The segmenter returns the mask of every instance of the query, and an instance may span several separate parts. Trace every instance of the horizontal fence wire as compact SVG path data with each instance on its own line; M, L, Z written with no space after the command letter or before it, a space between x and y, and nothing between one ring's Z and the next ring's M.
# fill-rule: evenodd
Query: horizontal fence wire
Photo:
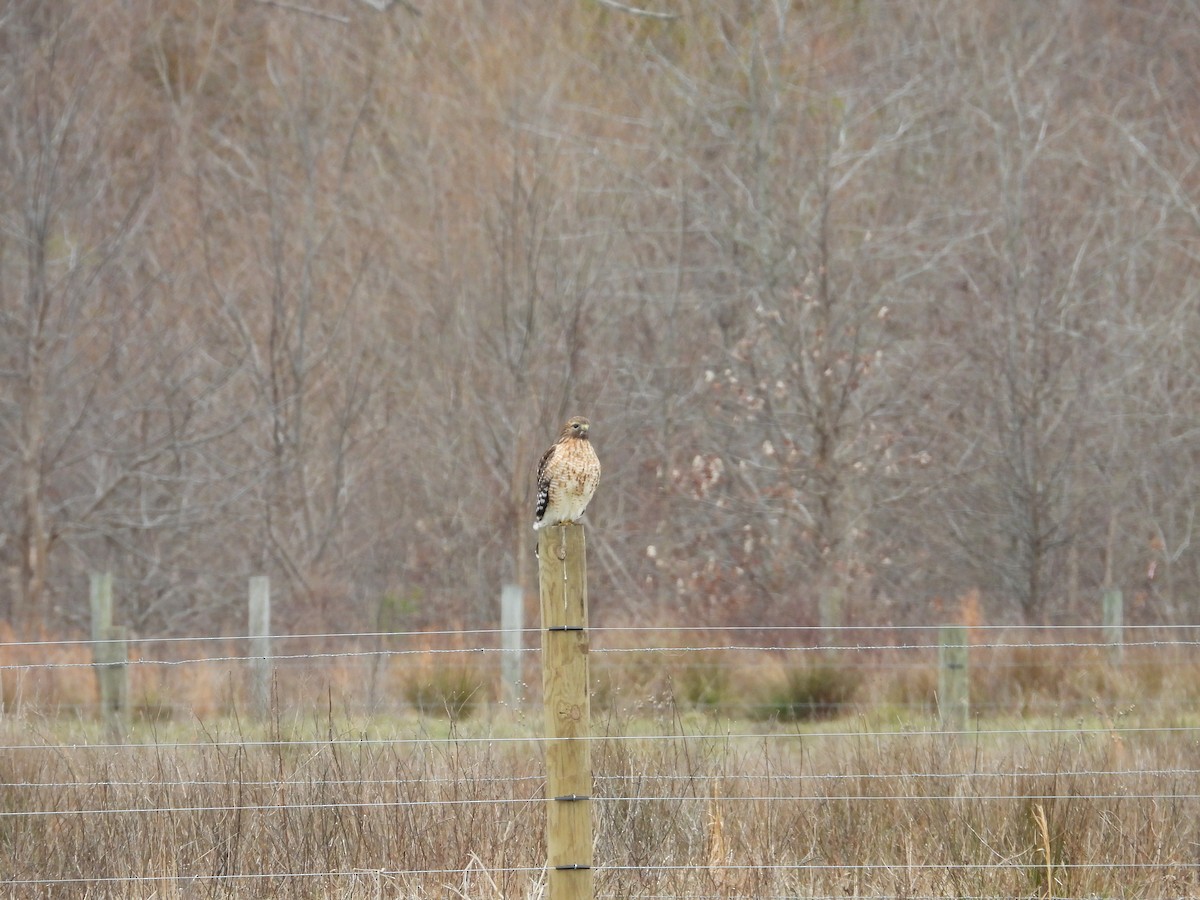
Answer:
M772 872L776 873L906 871L961 871L988 872L1023 871L1029 868L1029 862L1009 861L988 863L855 863L843 864L821 863L781 863L721 864L719 868L732 872ZM348 871L340 870L312 872L290 871L266 873L244 873L209 876L190 876L198 881L221 881L359 877L366 875L415 877L463 875L469 869L455 868L396 869L386 868ZM1099 869L1118 871L1149 871L1175 869L1195 874L1200 872L1200 862L1182 864L1162 862L1126 861L1109 861L1101 863L1057 863L1055 868L1066 870ZM0 886L76 884L92 881L96 883L143 883L174 879L178 876L140 876L132 875L91 878L0 879ZM597 873L644 872L649 868L662 872L697 872L696 865L601 865L593 866ZM535 874L546 872L546 866L499 866L486 869L490 875Z
M459 735L411 737L353 737L266 739L235 738L206 741L94 742L71 744L71 752L106 751L214 749L424 746L439 745L454 747L543 744L550 741L585 742L596 744L643 744L667 741L677 743L755 741L804 743L813 740L879 739L980 738L1047 736L1070 737L1100 736L1117 737L1144 735L1183 735L1200 734L1200 725L1183 725L1043 727L973 729L881 730L863 729L796 731L707 732L669 734L605 734L576 737L547 738L540 735L506 736L467 736ZM0 744L0 752L45 751L45 744Z
M763 633L820 636L841 633L876 633L901 634L917 632L936 633L943 625L898 625L815 626L809 625L666 625L621 626L589 625L589 634L594 636L613 635L675 634L686 635L710 633ZM530 638L540 635L540 628L528 627L517 629L488 628L441 630L433 629L361 632L305 632L272 634L271 641L298 641L457 638L490 636L496 637L515 631ZM1001 633L1040 633L1051 634L1065 632L1101 633L1111 629L1109 625L1090 623L1056 625L982 624L965 626L974 634ZM131 643L194 643L256 640L255 634L233 634L172 636L132 635L126 639ZM77 638L0 641L0 649L9 648L85 645L97 643L93 638ZM1159 624L1125 624L1120 627L1125 633L1151 632L1173 633L1182 632L1200 632L1200 624L1163 623Z
M591 745L596 767L592 800L597 827L597 897L857 897L1121 896L1127 883L1141 896L1186 896L1200 891L1200 768L1197 764L1200 626L1125 626L1118 661L1106 626L977 626L963 643L943 643L937 626L822 628L589 627L595 696ZM521 629L518 648L499 646L512 630L463 630L274 635L272 705L255 714L241 682L264 658L238 646L253 636L129 637L130 700L148 715L167 707L166 719L128 720L119 736L109 733L88 683L106 665L91 656L114 642L82 639L0 642L0 832L37 842L46 828L85 845L96 833L161 831L159 843L178 834L186 861L155 870L152 856L123 873L78 874L66 863L29 869L0 849L0 888L68 892L86 883L141 896L149 885L310 885L300 895L375 896L369 884L416 897L479 878L492 885L478 896L537 894L547 875L540 829L546 805L538 691L505 705L495 699L501 662L516 656L537 667L540 629ZM278 850L254 871L239 871L216 851L234 822L267 848L289 829L333 830L346 843L379 834L378 865L297 866ZM869 683L868 697L822 702L820 715L789 720L749 697L759 686L789 673L833 669ZM921 848L947 830L978 849L981 859L894 856L891 837L846 860L804 828L851 829L857 817L882 833L927 819ZM932 675L946 646L966 648L978 679L971 690L972 717L955 727L940 720ZM418 709L405 687L420 679L450 679L467 670L479 674L482 711L461 717ZM1103 853L1065 849L1072 828L1115 834ZM203 711L172 691L194 689L208 669L214 698ZM454 852L465 821L488 849ZM387 856L398 839L420 844L411 864ZM514 846L491 836L513 828L530 838ZM917 699L886 693L907 678ZM353 705L370 681L378 698ZM1148 828L1159 844L1138 844L1139 828Z
M1032 770L992 772L907 773L905 777L911 779L966 780L1009 779L1020 777L1053 777L1061 779L1137 776L1141 778L1176 778L1200 775L1200 768L1159 769ZM680 775L657 773L633 775L595 775L594 779L598 784L635 781L639 783L681 781L689 783L717 782L734 783L740 780L768 780L772 782L796 782L892 779L896 776L867 772L837 774L799 775L773 773L769 776L741 775L737 773ZM0 781L0 789L33 791L60 788L112 788L145 786L145 780L127 781L111 779L102 781L79 780L37 783ZM423 778L419 779L322 779L326 787L399 787L417 785L424 787L459 784L458 779ZM239 786L281 788L307 786L312 781L282 778L263 780L240 780ZM155 780L156 787L212 787L228 784L225 780L182 779L178 780ZM496 784L544 783L544 776L510 776L486 782ZM641 795L597 795L596 800L631 800L664 799ZM810 795L788 799L825 799L830 795ZM768 799L783 798L782 795L770 795ZM1102 796L1133 796L1123 793ZM512 801L497 799L497 803Z
M326 652L287 655L274 655L270 657L272 663L285 666L295 663L309 664L314 661L357 660L369 661L373 658L440 656L455 657L471 657L503 653L536 655L541 652L533 647L509 651L493 648L445 649ZM592 653L598 657L608 654L664 654L738 652L794 653L825 657L832 653L908 650L936 652L939 645L914 645L899 647L829 647L819 648L728 646L697 647L690 651L679 648L633 649L592 649ZM255 663L264 658L254 656L213 656L178 660L131 658L121 664L136 667L164 667L169 668L208 664ZM88 670L98 665L93 661L72 662L16 663L0 664L0 671L26 671L76 669ZM1200 642L1143 642L1124 644L1125 648L1153 648L1197 646ZM1095 648L1094 644L1057 643L1038 645L1040 649ZM1029 648L1021 644L991 644L987 645L965 645L974 650ZM866 663L857 667L879 669L896 668L898 664L882 665ZM1017 668L1027 664L1019 662L997 664L1003 667ZM950 647L964 646L949 643Z
M1033 644L1007 641L996 642L848 645L828 645L814 646L725 644L688 647L597 647L590 650L593 655L669 655L739 653L803 654L824 657L840 653L888 653L914 651L933 653L943 646L968 648L974 651L1007 650L1103 649L1110 645L1081 641L1053 641ZM508 654L538 655L540 648L462 647L458 648L430 648L321 651L290 654L272 654L270 660L275 664L310 663L315 661L350 660L434 656L457 657L477 657ZM141 667L179 667L203 664L250 663L262 660L262 655L217 655L176 659L131 657L123 664ZM82 660L65 662L38 662L0 663L0 671L72 669L88 669L96 665L95 661ZM1200 647L1200 640L1165 640L1123 641L1121 646L1127 650ZM94 647L108 645L115 641L65 641L62 646ZM1008 666L1028 665L1023 662L1011 662ZM7 646L32 646L34 645L0 645L0 652Z
M0 820L52 816L92 816L96 817L161 814L248 812L278 812L324 810L360 810L433 807L452 808L466 806L514 806L524 804L545 804L545 797L520 798L450 798L431 800L393 800L365 801L343 800L325 803L290 802L273 804L185 805L131 807L113 807L98 809L44 809L0 811ZM894 802L905 798L892 794L881 795L859 794L772 794L722 796L721 803L828 802L860 802L883 801ZM920 794L921 801L944 801L961 802L965 799L982 802L1039 801L1047 799L1046 793L973 794L943 795ZM712 797L641 794L626 796L591 796L590 800L597 803L712 803ZM1162 793L1099 793L1071 792L1072 800L1153 800L1164 798ZM1200 793L1171 793L1171 800L1200 800Z

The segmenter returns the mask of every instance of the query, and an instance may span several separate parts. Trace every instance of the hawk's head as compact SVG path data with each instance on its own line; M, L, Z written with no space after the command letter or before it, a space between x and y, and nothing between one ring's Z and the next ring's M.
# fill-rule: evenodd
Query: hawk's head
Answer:
M564 427L559 439L587 439L590 424L587 418L576 416L568 420Z

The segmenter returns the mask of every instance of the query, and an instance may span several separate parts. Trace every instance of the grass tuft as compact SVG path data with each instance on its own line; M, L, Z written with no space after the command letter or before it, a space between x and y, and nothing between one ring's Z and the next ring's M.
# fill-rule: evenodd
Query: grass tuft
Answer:
M756 718L784 721L809 721L835 718L845 713L853 702L862 682L861 675L852 669L824 662L791 667L785 671L782 680L768 685L760 703L753 711Z
M477 713L483 705L487 691L487 685L481 673L475 667L467 665L450 665L421 673L406 683L404 689L405 698L419 714L430 716L443 716L454 722L469 718Z

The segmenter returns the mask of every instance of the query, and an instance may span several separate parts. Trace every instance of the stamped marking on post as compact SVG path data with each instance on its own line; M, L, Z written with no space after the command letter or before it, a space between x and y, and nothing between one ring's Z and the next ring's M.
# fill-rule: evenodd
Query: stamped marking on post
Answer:
M583 707L578 704L572 704L560 703L558 714L560 718L573 722L581 722L584 718L584 714Z

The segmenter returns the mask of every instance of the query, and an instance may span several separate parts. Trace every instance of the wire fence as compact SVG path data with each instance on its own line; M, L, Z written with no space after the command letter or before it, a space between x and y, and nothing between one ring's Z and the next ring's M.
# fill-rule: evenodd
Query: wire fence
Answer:
M1200 626L1125 627L1117 655L1104 627L977 627L966 630L968 719L951 728L939 714L939 665L946 638L937 628L590 628L596 887L600 897L1184 897L1200 895ZM104 717L98 686L97 641L83 639L0 642L0 885L9 896L533 897L545 894L545 781L535 628L506 650L500 629L434 632L273 635L270 706L255 710L250 683L263 660L249 651L254 636L127 637L127 698L119 731ZM521 658L518 699L505 701L503 658Z

